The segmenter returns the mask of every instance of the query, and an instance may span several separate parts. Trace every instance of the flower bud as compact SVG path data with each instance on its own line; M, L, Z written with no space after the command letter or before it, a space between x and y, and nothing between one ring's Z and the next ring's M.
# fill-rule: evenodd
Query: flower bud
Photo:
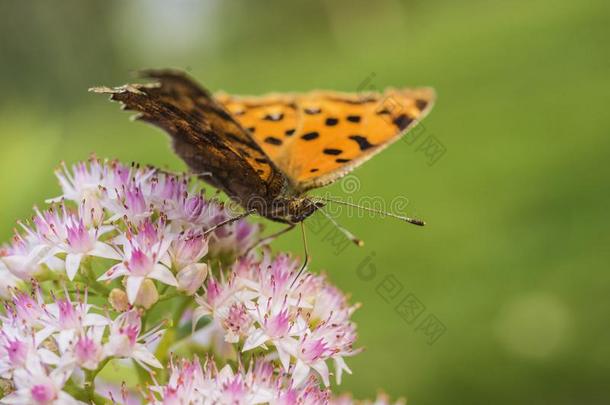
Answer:
M193 295L202 285L204 281L207 276L208 268L207 264L203 263L194 263L187 266L183 269L177 274L178 288L179 291L183 291L189 295Z
M120 312L124 312L129 308L129 304L127 294L122 290L118 288L115 288L110 292L108 300L113 309Z
M91 227L98 227L102 225L104 218L104 211L99 197L96 192L89 191L85 193L83 200L81 204L79 213L81 218L84 222L86 226Z
M154 283L151 279L145 279L142 283L137 295L136 299L134 304L143 307L144 309L148 309L158 301L159 297L158 292Z

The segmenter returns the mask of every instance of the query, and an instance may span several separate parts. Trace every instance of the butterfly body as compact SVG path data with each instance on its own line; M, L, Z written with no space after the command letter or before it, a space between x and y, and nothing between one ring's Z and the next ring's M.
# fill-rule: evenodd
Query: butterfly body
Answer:
M307 196L306 191L334 182L398 139L414 126L431 108L435 93L429 88L415 89L389 90L384 93L356 94L328 92L314 92L302 94L279 94L257 97L242 97L223 94L212 95L181 72L167 70L142 72L146 76L157 81L149 84L135 84L114 88L103 87L91 89L96 92L109 93L112 100L121 102L124 109L138 111L136 118L149 122L165 130L171 137L174 150L203 180L220 189L245 209L272 220L292 224L301 222L324 205L320 202Z

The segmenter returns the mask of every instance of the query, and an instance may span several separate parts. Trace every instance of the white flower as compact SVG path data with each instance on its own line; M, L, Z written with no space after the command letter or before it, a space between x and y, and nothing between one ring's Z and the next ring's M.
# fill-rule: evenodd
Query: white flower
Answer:
M44 337L56 334L55 339L61 352L65 352L72 343L77 335L82 335L86 328L92 327L102 329L109 324L108 318L102 315L90 312L92 306L87 303L87 292L76 302L72 302L67 291L64 298L57 298L54 303L45 305L45 315L40 319L45 326L39 334Z
M15 391L1 399L0 402L4 404L16 404L20 405L24 404L41 405L86 405L84 402L78 401L62 390L65 383L69 377L69 372L60 368L53 369L48 375L43 365L36 359L32 359L25 367L16 371L12 381L15 386Z
M6 266L2 260L0 260L0 299L8 299L11 295L11 289L16 287L19 282L19 278L12 274Z
M140 336L141 328L141 319L136 310L130 310L119 315L113 322L110 327L109 341L104 347L104 354L107 356L115 356L119 357L132 358L148 371L148 365L160 369L162 365L151 352L147 349L146 345L159 336L162 332L158 328L154 328L144 335Z
M178 283L173 274L163 263L168 260L167 252L174 236L165 225L164 219L154 223L145 219L134 234L130 232L126 235L117 238L116 243L123 246L122 261L111 268L97 279L101 281L114 279L125 275L126 283L126 290L129 302L133 304L145 279L153 279L177 288Z

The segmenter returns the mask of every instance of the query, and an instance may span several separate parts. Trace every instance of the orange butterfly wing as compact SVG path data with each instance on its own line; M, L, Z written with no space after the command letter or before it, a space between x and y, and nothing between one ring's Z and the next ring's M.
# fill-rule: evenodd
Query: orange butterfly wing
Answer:
M328 184L343 176L397 140L417 124L430 111L435 99L435 92L429 88L388 90L383 93L355 94L318 91L304 94L275 94L259 97L243 97L220 94L215 96L252 135L266 153L294 184L297 189L303 191Z

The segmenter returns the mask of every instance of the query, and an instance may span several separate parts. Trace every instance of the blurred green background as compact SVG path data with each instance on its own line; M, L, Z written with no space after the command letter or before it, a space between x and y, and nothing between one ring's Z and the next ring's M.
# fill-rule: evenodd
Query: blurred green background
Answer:
M332 280L364 306L355 314L365 352L348 361L354 371L337 390L352 391L359 397L371 397L379 387L394 396L406 396L411 404L610 404L610 271L609 203L610 102L610 4L606 1L535 0L531 1L253 1L46 1L0 2L0 239L7 240L17 219L30 216L32 205L59 193L52 171L60 160L70 162L85 159L90 153L184 170L183 164L169 151L167 138L151 127L130 121L116 106L85 90L94 85L119 85L131 80L130 71L147 66L184 68L212 90L257 94L272 91L304 91L319 87L353 92L373 73L372 86L434 85L438 93L438 103L425 123L425 136L433 135L446 151L434 165L418 146L400 142L355 172L361 187L350 197L410 198L406 211L425 218L430 225L422 229L388 219L342 217L341 222L367 242L362 250L349 246L341 251L320 232L310 235L314 269L326 269ZM416 298L426 310L410 324L394 308L404 299ZM434 343L421 323L432 314L447 330ZM296 232L274 243L279 248L302 254L300 235ZM341 183L329 190L345 198Z

